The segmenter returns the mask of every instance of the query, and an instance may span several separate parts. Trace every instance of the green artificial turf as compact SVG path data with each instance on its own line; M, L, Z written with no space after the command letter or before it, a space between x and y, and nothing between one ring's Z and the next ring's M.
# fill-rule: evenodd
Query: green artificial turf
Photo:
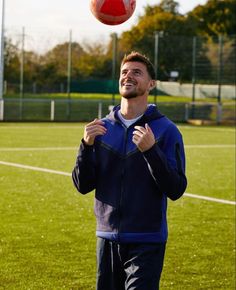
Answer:
M95 220L93 212L93 193L83 196L76 192L70 177L66 175L71 172L76 158L77 148L83 133L83 124L77 123L0 123L0 161L4 161L65 172L65 175L37 171L0 164L0 289L75 289L84 290L95 289L96 264L95 243ZM175 202L169 201L168 213L169 225L169 237L160 289L196 290L201 289L235 289L235 206L185 196ZM185 192L233 201L235 197L235 149L227 145L234 145L235 131L231 127L202 127L180 126L186 146L188 188ZM55 147L61 147L56 150L51 149Z

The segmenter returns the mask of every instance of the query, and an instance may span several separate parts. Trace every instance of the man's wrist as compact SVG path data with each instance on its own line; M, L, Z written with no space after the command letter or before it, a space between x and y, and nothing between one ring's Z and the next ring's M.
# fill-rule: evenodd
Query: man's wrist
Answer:
M90 144L86 141L85 140L83 137L81 141L82 142L84 146L89 146L91 147L95 144Z

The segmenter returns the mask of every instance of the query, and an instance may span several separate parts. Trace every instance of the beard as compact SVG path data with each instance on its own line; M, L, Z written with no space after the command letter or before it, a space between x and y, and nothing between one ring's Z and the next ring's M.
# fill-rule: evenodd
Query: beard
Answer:
M123 91L121 87L119 90L120 91L120 95L124 98L127 99L132 99L143 95L147 92L145 90L139 89L137 91L136 87L134 90L127 90L129 91L125 90Z
M121 94L123 98L128 99L130 99L138 97L138 94L135 92L127 92L123 94Z

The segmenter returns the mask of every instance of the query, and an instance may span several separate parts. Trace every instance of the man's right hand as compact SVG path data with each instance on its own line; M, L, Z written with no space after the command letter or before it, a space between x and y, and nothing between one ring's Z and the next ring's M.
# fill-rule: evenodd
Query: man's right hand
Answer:
M104 126L104 122L98 119L95 119L95 120L89 123L85 126L83 139L86 144L91 146L92 145L94 144L95 137L99 135L103 135L105 134L107 130Z

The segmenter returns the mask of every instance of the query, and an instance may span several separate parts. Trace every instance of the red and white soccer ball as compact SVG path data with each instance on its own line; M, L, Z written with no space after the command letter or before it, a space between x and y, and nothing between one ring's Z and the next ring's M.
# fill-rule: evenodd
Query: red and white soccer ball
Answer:
M111 25L117 25L122 23L129 19L132 15L135 9L136 5L136 0L90 0L90 9L92 13L98 20L104 24Z

